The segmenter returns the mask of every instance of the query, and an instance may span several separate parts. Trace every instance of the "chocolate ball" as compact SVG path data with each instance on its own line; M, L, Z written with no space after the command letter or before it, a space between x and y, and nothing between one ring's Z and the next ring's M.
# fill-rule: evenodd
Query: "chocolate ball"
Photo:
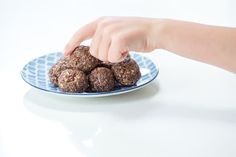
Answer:
M138 65L135 60L132 59L128 59L130 60L119 62L121 63L117 63L112 66L112 70L117 81L122 85L126 86L130 86L136 84L139 79L140 79L141 75L141 73Z
M77 47L73 52L70 57L68 64L69 67L73 67L74 68L82 71L86 73L88 73L92 71L95 67L101 63L102 62L98 59L92 56L89 51L89 47L88 46L84 46L80 45L82 46Z
M70 58L66 57L64 58L63 58L57 61L57 63L52 66L49 71L48 74L50 82L57 86L58 86L58 78L63 70L67 69L69 68L67 64L68 63L68 59Z
M72 69L67 69L63 71L62 72L58 79L58 85L61 90L65 92L85 92L88 87L88 80L86 75L83 71Z
M113 90L115 86L115 81L113 73L111 70L105 67L98 67L94 69L89 76L90 87L91 91L96 92L107 92Z

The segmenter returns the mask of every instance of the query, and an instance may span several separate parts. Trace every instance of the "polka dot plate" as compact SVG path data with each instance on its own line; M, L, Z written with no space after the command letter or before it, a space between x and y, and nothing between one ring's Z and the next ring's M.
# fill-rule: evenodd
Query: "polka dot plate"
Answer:
M136 85L124 87L116 87L115 90L108 92L99 92L89 93L85 92L81 93L70 93L61 91L58 87L54 86L49 80L48 76L48 72L52 65L56 63L58 59L59 59L64 55L60 52L56 52L58 53L53 53L42 56L35 59L34 59L26 64L23 68L21 72L21 75L24 81L30 85L34 87L43 91L61 95L65 96L84 97L98 97L115 95L130 92L141 88L153 81L157 76L159 72L158 68L157 67L150 59L146 57L136 53L132 53L130 54L133 59L137 62L140 68L141 73L141 77L140 79L136 84Z

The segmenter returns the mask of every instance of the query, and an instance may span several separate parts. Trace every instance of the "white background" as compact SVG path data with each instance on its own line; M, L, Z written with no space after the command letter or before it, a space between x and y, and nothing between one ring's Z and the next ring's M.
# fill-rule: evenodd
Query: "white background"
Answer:
M83 0L50 1L46 0L0 0L0 98L0 157L50 157L54 156L61 157L76 157L80 156L89 157L137 157L141 156L148 157L154 156L163 157L171 156L188 157L218 157L236 157L236 75L212 66L183 58L162 50L157 50L147 55L159 66L160 72L156 80L149 86L141 90L123 95L101 98L66 98L43 93L33 89L20 78L20 69L30 60L45 54L62 50L65 44L76 30L85 23L104 15L158 17L180 19L209 24L236 27L236 2L232 0L157 0L133 1L123 0L115 1L101 0L97 1Z

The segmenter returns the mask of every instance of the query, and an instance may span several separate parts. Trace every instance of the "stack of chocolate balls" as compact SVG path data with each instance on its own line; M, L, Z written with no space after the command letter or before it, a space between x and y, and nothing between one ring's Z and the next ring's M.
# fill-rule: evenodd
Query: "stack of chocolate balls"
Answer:
M117 63L111 63L103 62L92 56L89 51L89 46L82 46L77 47L71 55L60 59L57 63L52 66L48 73L50 81L56 86L58 86L62 91L67 92L106 92L114 90L116 86L130 86L135 85L141 76L140 70L138 65L129 55L124 61Z

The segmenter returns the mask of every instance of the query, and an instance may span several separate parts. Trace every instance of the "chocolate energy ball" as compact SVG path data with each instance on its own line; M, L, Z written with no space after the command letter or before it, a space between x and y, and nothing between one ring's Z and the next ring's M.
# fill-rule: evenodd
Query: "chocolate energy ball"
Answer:
M91 91L96 92L105 92L113 90L115 86L115 79L112 71L109 69L105 67L98 67L94 69L89 76L90 87Z
M67 69L63 71L62 72L58 79L58 85L61 90L65 92L84 92L88 87L88 80L86 75L83 71L72 69Z
M112 66L112 70L116 79L121 85L128 86L134 85L140 78L141 77L141 73L138 64L132 59L128 59L130 60L119 62L121 63L117 63Z
M67 64L68 63L68 59L70 58L66 57L64 58L63 58L57 61L57 63L52 66L49 71L48 74L51 84L52 83L57 86L58 86L58 78L63 70L67 69L69 68Z
M84 46L80 45L82 46L77 47L74 51L70 57L68 64L68 66L75 68L82 71L86 73L88 73L93 70L96 66L100 64L101 61L91 55L89 51L89 47L88 46Z

